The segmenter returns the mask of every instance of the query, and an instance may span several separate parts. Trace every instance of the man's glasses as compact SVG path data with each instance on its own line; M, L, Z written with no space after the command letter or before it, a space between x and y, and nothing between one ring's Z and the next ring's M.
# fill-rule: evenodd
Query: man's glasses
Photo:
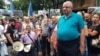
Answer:
M61 7L63 8L67 8L65 9L70 8L72 7L70 7L64 6L66 7Z

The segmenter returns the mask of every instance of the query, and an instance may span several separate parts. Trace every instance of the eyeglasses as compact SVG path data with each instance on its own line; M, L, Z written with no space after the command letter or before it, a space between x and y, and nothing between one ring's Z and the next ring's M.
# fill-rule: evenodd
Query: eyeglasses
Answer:
M72 7L70 7L66 6L61 8L67 8L65 9L70 8Z

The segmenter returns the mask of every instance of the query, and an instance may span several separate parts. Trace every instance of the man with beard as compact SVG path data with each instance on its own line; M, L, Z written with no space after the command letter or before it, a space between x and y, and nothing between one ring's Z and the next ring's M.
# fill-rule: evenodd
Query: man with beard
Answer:
M15 27L16 22L15 19L10 19L9 21L9 25L7 29L6 36L8 41L7 46L8 44L8 49L9 51L8 52L9 56L15 56L17 55L13 52L12 51L12 46L15 41L18 41L18 32L16 28Z
M91 19L91 15L88 13L84 13L84 18L85 22L87 25L88 28L92 23Z

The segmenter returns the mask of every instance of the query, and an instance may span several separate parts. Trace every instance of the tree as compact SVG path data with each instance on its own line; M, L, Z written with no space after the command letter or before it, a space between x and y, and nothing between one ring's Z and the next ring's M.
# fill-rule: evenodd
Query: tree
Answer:
M41 10L45 8L45 9L54 8L58 8L59 3L60 4L62 4L63 1L66 1L64 0L32 0L32 3L33 11ZM12 2L14 3L14 8L17 10L22 10L25 16L26 15L27 15L28 8L30 1L31 0L18 0L20 1L16 1Z
M29 1L28 0L22 1L24 0L18 0L20 1L15 1L13 2L14 6L14 9L17 10L22 10L24 15L26 15L28 6Z
M4 9L4 6L3 8L4 4L3 0L0 0L0 8L3 9Z

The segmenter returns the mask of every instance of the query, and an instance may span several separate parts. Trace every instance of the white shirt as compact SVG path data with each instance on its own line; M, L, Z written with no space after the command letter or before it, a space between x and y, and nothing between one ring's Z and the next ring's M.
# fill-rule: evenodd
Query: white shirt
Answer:
M0 42L0 52L1 56L9 55L8 54L7 47L5 43L6 42ZM1 24L0 27L0 40L5 40L6 38L3 33L4 28Z

